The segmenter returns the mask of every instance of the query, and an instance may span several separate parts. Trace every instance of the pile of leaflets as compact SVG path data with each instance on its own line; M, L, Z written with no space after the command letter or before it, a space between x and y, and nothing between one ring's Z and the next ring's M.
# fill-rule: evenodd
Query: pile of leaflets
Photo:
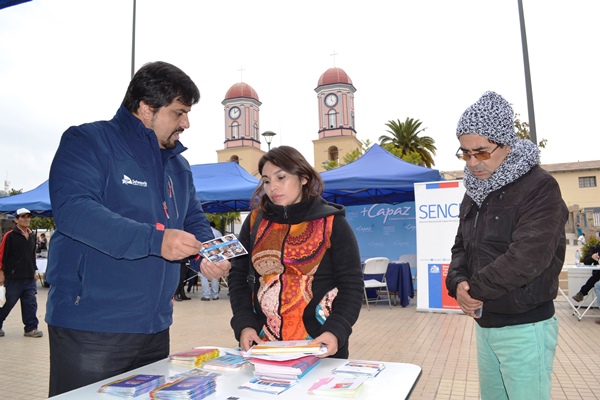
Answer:
M254 376L267 376L275 378L299 379L306 375L311 370L320 362L320 359L312 355L286 360L280 360L266 359L258 357L254 357L249 360L254 366Z
M345 397L354 397L361 386L369 377L365 376L347 375L340 374L332 376L326 377L320 379L309 388L308 393L318 395Z
M125 378L113 381L101 386L98 392L126 398L132 398L144 393L148 392L164 384L165 380L164 375L154 375L139 374L135 375L132 375Z
M172 381L183 378L191 377L206 376L211 378L216 379L222 376L224 374L217 372L207 371L200 368L195 368L182 373L181 373L168 377L168 381Z
M150 392L150 398L158 400L165 399L192 400L202 399L210 395L216 391L216 385L215 378L206 376L196 376L179 379L163 385L155 389Z
M248 360L240 355L226 354L219 357L210 360L206 362L202 365L202 369L210 370L225 371L233 371L238 370L248 363Z
M238 388L242 389L273 394L278 394L297 384L301 378L319 364L320 360L317 355L327 352L326 347L318 343L313 344L306 340L298 341L279 341L265 342L254 346L246 352L241 354L249 358L255 369L254 373L255 377Z
M272 394L279 394L285 391L299 382L298 380L294 379L277 378L273 378L266 376L258 376L243 384L238 387L240 389Z
M349 360L342 365L333 369L332 373L343 373L357 375L364 375L368 376L373 377L377 376L385 367L384 363L377 362L363 361L355 361Z
M255 345L246 352L242 352L242 355L249 357L260 355L298 354L299 356L311 354L316 355L323 354L327 351L326 347L319 343L312 343L308 340L300 340L296 341L277 341L263 342L265 343Z
M175 364L180 365L191 367L197 367L206 361L213 359L219 356L220 353L218 349L214 348L193 348L193 349L169 355L170 362Z

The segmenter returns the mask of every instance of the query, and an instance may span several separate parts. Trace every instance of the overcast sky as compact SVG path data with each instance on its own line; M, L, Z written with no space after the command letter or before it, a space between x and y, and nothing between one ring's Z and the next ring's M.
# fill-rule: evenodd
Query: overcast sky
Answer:
M409 117L421 120L438 148L434 167L442 171L462 169L464 165L453 157L458 145L455 135L456 124L462 112L488 89L502 94L526 122L528 118L517 0L343 0L290 2L277 0L242 1L138 0L135 57L135 70L146 62L161 60L175 64L191 76L201 90L201 101L190 112L191 128L182 135L181 142L189 148L184 154L192 164L217 162L216 150L224 148L224 123L223 98L230 87L241 80L254 87L260 99L260 132L270 130L277 133L272 146L284 144L296 147L313 162L313 140L318 138L317 98L314 90L322 73L334 66L344 69L355 85L355 109L357 138L374 142L386 132L385 122ZM114 117L131 77L132 0L35 0L0 11L0 182L8 179L11 188L29 190L45 181L62 133L70 126ZM600 23L600 2L596 0L523 0L529 50L538 139L548 139L548 146L542 153L542 163L596 160L600 107Z

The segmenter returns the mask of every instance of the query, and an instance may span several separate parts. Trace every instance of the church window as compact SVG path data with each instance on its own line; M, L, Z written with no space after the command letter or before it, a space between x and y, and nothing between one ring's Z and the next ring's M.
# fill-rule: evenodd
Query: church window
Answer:
M337 125L337 115L336 111L332 109L333 110L329 110L328 115L328 124L329 128L335 128Z

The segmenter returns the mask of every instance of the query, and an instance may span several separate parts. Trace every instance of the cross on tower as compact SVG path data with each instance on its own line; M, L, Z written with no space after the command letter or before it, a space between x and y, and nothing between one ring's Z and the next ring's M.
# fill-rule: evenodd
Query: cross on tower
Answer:
M238 68L238 70L240 73L240 82L243 82L243 71L245 70L241 65L239 70Z
M335 63L335 56L339 54L335 52L335 51L334 49L332 54L329 55L332 56L333 56L334 63L334 67L336 66Z

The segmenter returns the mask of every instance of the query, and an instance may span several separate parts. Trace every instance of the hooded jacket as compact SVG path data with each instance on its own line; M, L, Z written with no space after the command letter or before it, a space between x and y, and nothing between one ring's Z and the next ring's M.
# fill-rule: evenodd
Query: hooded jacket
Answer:
M4 270L5 279L34 279L37 270L35 250L36 246L36 240L35 233L30 232L27 239L23 233L17 226L12 230L7 232L2 239L0 246L0 270Z
M233 315L231 322L237 341L244 327L252 327L265 340L298 340L315 338L327 330L338 338L338 352L335 357L348 358L348 339L361 309L364 285L358 246L355 236L345 217L345 209L341 206L326 202L322 197L313 197L308 200L285 207L275 205L270 202L257 229L255 243L251 243L251 229L257 214L256 210L244 222L239 238L250 254L233 259L228 281ZM247 280L250 270L256 277L253 294Z
M446 280L446 285L452 297L456 297L456 289L459 282L468 280L471 297L483 301L483 316L475 321L482 327L499 327L536 322L550 318L554 313L554 303L558 289L558 278L564 262L566 246L565 224L568 216L568 210L561 196L560 189L554 178L539 166L534 166L529 172L511 183L489 194L480 207L466 194L461 205L459 226L452 252L452 258Z
M49 183L50 196L56 228L49 251L46 279L50 285L45 320L49 325L86 331L151 334L167 329L172 323L172 297L176 289L180 272L180 261L170 262L160 256L164 229L173 228L193 233L200 242L212 239L212 232L197 197L189 164L181 155L185 148L179 141L174 149L160 149L155 133L121 105L113 120L96 122L69 128L63 135L51 167Z

